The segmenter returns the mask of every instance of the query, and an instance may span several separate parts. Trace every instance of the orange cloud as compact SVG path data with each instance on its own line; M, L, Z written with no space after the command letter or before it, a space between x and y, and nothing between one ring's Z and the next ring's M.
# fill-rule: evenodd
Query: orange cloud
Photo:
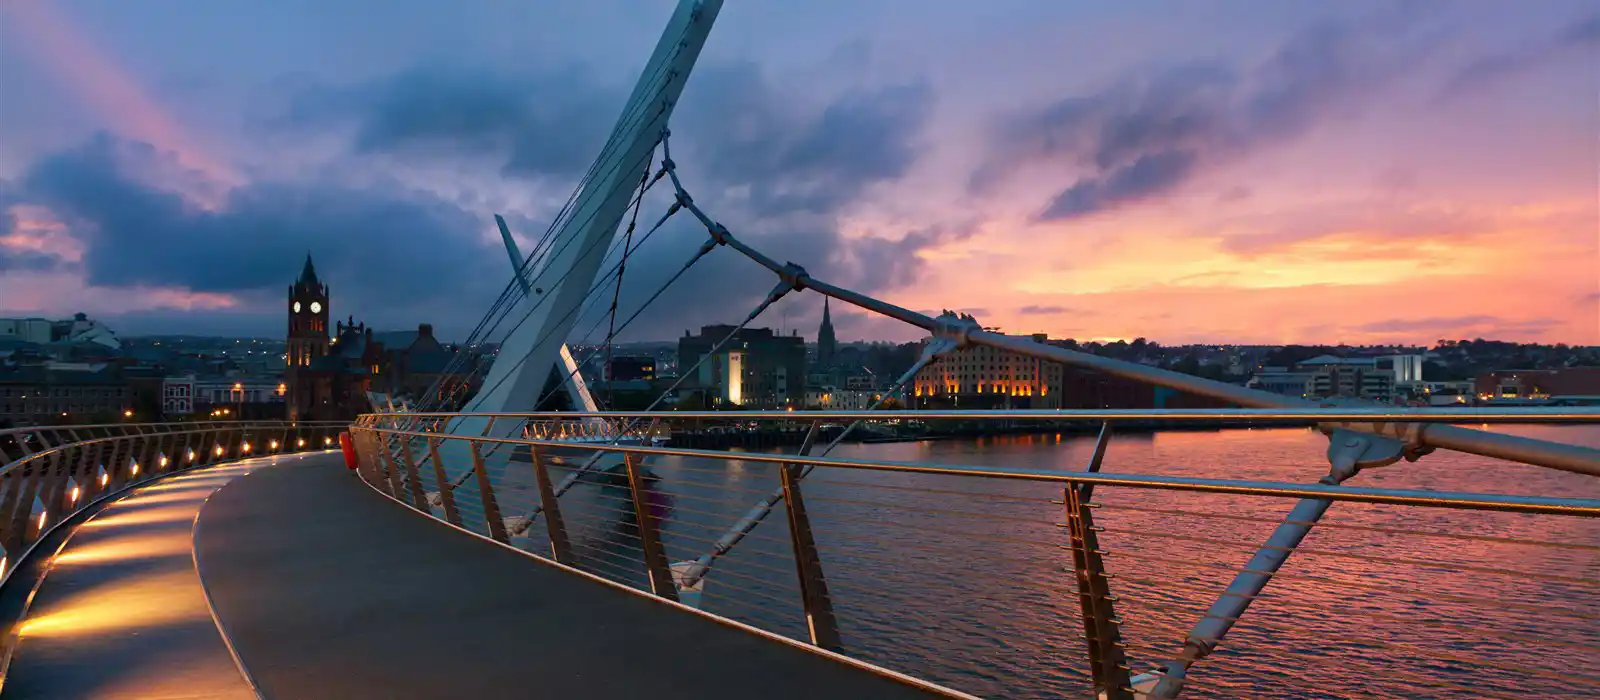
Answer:
M62 261L73 262L80 261L83 254L83 245L69 233L65 224L58 220L52 212L44 207L33 205L14 205L7 210L14 223L10 232L0 232L0 248L8 248L17 252L29 252L47 255Z
M243 306L241 300L230 294L191 291L180 288L152 287L112 288L90 287L79 273L62 271L44 272L11 271L0 277L0 312L9 313L62 315L82 310L92 310L97 314L113 314L164 309L191 311L236 309Z
M1081 339L1146 337L1165 342L1357 343L1430 342L1438 338L1485 337L1529 341L1600 344L1600 313L1594 293L1600 282L1600 243L1595 237L1596 214L1592 203L1552 201L1504 206L1415 205L1397 212L1370 205L1360 222L1338 221L1319 227L1311 220L1319 206L1290 206L1277 215L1247 222L1216 223L1167 207L1127 213L1103 221L1048 224L985 225L975 237L921 254L929 274L915 285L884 295L910 308L980 307L989 311L979 321L1017 333L1038 332Z

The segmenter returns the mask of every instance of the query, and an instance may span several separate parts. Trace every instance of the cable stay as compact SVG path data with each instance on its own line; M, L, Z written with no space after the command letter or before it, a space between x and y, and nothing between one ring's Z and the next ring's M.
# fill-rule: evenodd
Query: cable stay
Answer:
M496 215L496 219L501 230L502 237L509 245L508 251L513 257L513 264L516 269L512 286L522 291L522 295L513 299L510 303L514 305L518 301L528 296L530 292L537 297L513 327L507 331L504 337L508 336L522 326L550 297L544 293L544 287L541 282L545 272L551 269L549 265L541 266L537 275L530 281L521 271L526 268L516 267L519 263L515 261L521 257L514 249L515 244L502 218ZM618 270L617 266L613 266L584 296L586 303L593 301L593 293L603 286L608 278ZM476 378L478 374L489 369L488 365L480 365L468 374L467 381L458 383L458 390L466 390L472 379ZM497 326L511 313L511 308L507 308L484 335L492 334ZM624 244L619 240L613 240L611 247L604 257L611 258ZM570 269L548 287L552 289L564 282L574 271ZM438 384L447 374L440 377L430 389L430 396L438 391ZM601 240L596 240L584 249L585 254L598 246ZM642 201L644 193L648 190L648 186L644 186L641 190L636 201ZM513 365L513 369L521 366L528 358L522 357ZM548 334L540 335L540 343L547 339ZM640 246L649 237L640 239ZM572 314L563 315L563 321ZM453 362L465 360L458 357ZM564 245L560 250L565 250L568 245ZM547 249L546 256L551 254ZM493 386L497 386L501 383L498 382ZM504 382L505 376L500 380ZM624 256L628 251L624 250ZM486 390L480 388L480 392ZM556 254L561 251L557 249ZM653 180L650 184L654 184ZM582 405L581 401L578 405Z
M715 246L709 241L700 247L687 263L663 284L631 315L620 325L613 328L606 341L607 346L635 320L692 266ZM623 248L622 260L589 290L590 300L599 299L593 294L604 287L608 279L613 275L620 276L626 258L645 244L680 209L675 202L660 219L632 246ZM540 396L535 405L540 405L556 392L581 381L581 364L575 361L567 364L565 377L554 387ZM640 201L648 188L663 177L661 172L647 182L648 173L646 169L646 177L641 179ZM465 482L472 472L468 470L451 484L452 490ZM429 492L428 501L436 506L443 500L437 492ZM600 350L595 350L585 356L583 363L593 358ZM618 432L618 440L628 432L630 426ZM652 404L652 408L670 393L671 389ZM501 447L497 445L489 450L490 456ZM422 463L427 463L429 456L421 456ZM571 313L577 312L579 308L575 307ZM502 235L509 235L504 229ZM519 363L527 359L522 357Z
M618 264L616 283L608 312L609 326L605 344L606 353L604 372L609 376L611 369L613 340L616 334L615 326L617 309L628 257L629 249L636 226L644 194L650 187L650 171L648 166L641 177L640 186L640 196L635 199L632 215L625 234L622 257ZM607 406L614 406L614 381L607 379ZM569 370L576 383L582 381L580 368L574 364Z
M681 371L677 380L660 394L643 412L653 411L705 362L714 356L762 313L794 288L781 282L731 331L710 348L688 371ZM586 474L590 473L605 453L597 450L584 464L570 472L554 490L554 495L558 497L566 493ZM525 532L535 519L543 510L542 505L535 505L527 516L516 519L517 532ZM610 445L619 444L622 439L644 419L634 418L627 422L611 440ZM512 530L512 523L507 519L507 532Z
M536 275L527 273L537 259L551 260L569 247L573 237L569 236L560 248L551 252L560 233L572 227L587 193L597 193L598 183L609 181L628 158L619 156L624 150L632 148L633 136L655 121L664 120L720 8L720 2L680 6L629 100L626 108L601 150L569 195L567 200L530 255L517 263L518 276L538 284L551 265L545 264ZM521 298L515 278L480 322L468 340L469 347L488 342ZM589 227L604 207L592 208L575 230ZM453 359L450 373L454 373L466 359L462 357ZM429 397L440 396L439 387L436 382L429 390ZM499 337L502 345L514 334L514 329ZM681 25L677 33L670 30L673 24ZM641 159L648 162L648 150Z

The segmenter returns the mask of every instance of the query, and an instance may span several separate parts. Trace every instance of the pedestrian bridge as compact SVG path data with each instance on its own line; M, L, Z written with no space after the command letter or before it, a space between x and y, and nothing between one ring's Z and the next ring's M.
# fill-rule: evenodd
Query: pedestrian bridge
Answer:
M902 697L918 696L1139 697L1527 696L1578 697L1600 692L1599 502L1590 475L1556 473L1571 488L1554 495L1520 496L1101 472L1113 425L1154 413L1014 411L1007 424L1045 421L1067 432L1091 420L1100 430L1083 462L1027 468L861 460L811 453L848 414L685 414L671 419L533 414L487 416L482 438L452 437L449 415L366 416L356 424L206 423L1 430L0 514L6 558L0 605L7 623L1 691L7 698ZM801 443L789 454L677 448L651 437L758 425ZM1236 412L1230 419L1260 422L1350 420L1351 412ZM1583 411L1475 414L1472 421L1595 421ZM1170 424L1219 418L1214 411L1155 415ZM1567 444L1562 463L1579 466L1594 448ZM337 449L341 432L351 436L356 470Z

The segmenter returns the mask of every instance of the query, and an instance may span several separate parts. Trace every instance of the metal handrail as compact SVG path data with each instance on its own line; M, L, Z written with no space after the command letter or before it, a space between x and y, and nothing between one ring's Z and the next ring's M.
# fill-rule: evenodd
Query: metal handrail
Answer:
M448 414L436 413L391 413L366 415L360 420L412 420L420 418L457 417L535 419L633 418L795 421L831 419L858 421L885 420L1089 420L1110 422L1132 420L1208 421L1222 419L1317 422L1324 431L1346 430L1388 436L1382 439L1403 440L1413 455L1424 449L1440 448L1600 477L1600 449L1504 434L1462 428L1448 423L1600 422L1600 408L1529 409L1443 409L1289 408L1223 409L925 411L740 411L718 412L692 411L571 413L549 412Z
M1318 484L1295 484L1254 480L1239 480L1077 471L1042 470L997 466L857 459L718 451L698 449L607 444L582 444L584 450L630 455L687 457L717 460L732 459L749 462L783 465L798 462L828 468L997 478L1093 485L1100 484L1141 488L1253 495L1289 496L1340 501L1590 517L1600 517L1600 499L1460 493ZM570 441L482 436L444 436L447 440L551 448L574 448ZM363 428L380 434L425 440L443 437L435 433L371 427Z
M367 483L420 512L555 561L673 600L698 604L706 580L720 580L714 612L756 625L790 604L804 612L804 628L772 629L827 649L842 650L833 598L866 596L889 584L860 582L885 572L848 568L822 576L823 565L897 558L900 547L920 550L950 536L1071 550L1096 688L1109 698L1170 697L1186 684L1205 689L1210 678L1186 678L1184 672L1217 645L1257 598L1274 575L1287 580L1272 591L1309 580L1303 566L1277 573L1330 503L1339 502L1483 512L1485 517L1600 517L1600 499L1344 486L1333 480L1312 484L1100 472L1111 424L1159 417L1178 424L1219 419L1316 422L1326 430L1355 420L1434 423L1442 412L1362 409L1211 409L1162 411L902 411L523 413L477 414L507 422L537 421L552 437L461 436L440 432L446 420L462 414L371 414L353 424L360 474ZM768 421L812 426L808 446L822 423L880 419L949 420L1015 419L1100 421L1105 425L1087 469L1061 471L1002 466L845 458L801 455L591 442L555 438L565 420L642 417L673 421ZM1112 512L1103 523L1091 496L1095 489L1140 489L1139 504L1165 493L1302 499L1286 519L1190 513L1242 528L1241 520L1281 523L1254 558L1231 564L1150 557L1158 567L1199 565L1237 577L1182 641L1183 650L1151 657L1153 646L1124 644L1117 604L1138 610L1162 606L1124 596L1130 583L1115 584L1107 569L1141 561L1105 551L1098 538L1131 511ZM945 522L1001 523L1005 529L1037 526L1037 518L1008 517L1001 506L1056 503L1067 515L1045 538L966 532ZM1600 410L1494 410L1452 416L1478 423L1594 423ZM957 499L983 487L1003 490L978 508L927 508L909 513L935 518L924 523L898 521L906 493ZM1503 562L1473 566L1450 556L1423 568L1450 567L1477 575L1543 576L1568 586L1596 583L1582 572L1512 570ZM1323 540L1295 557L1311 562L1365 560L1373 566L1415 568L1416 557L1375 556ZM839 526L899 528L905 538L873 538L870 547L830 559L837 551L819 549L814 529L832 546L839 545ZM549 474L560 465L612 490L588 490L564 503ZM736 460L740 485L695 483L716 472L694 465ZM659 522L647 504L661 488L678 500L676 520ZM753 534L752 529L774 508L789 516L786 531ZM1000 554L980 548L947 550L940 561L985 561ZM1025 484L1054 485L1061 500L1015 496ZM753 475L775 473L783 488L767 501ZM822 491L801 499L802 477L819 469L848 479L803 479ZM1164 665L1162 669L1131 677L1127 657ZM1111 529L1144 541L1164 531L1147 526ZM1206 591L1186 578L1172 583L1173 590ZM966 483L906 481L905 477L960 478ZM621 466L601 470L600 455L620 456ZM787 571L794 582L780 592L770 588ZM1516 666L1485 659L1478 665L1499 671ZM1339 529L1340 538L1359 537L1370 528ZM1407 536L1407 529L1390 526L1382 537ZM1558 650L1584 644L1556 639ZM567 532L578 526L592 533L583 538ZM1600 552L1600 543L1570 546ZM932 682L961 685L935 673ZM1533 676L1549 680L1551 672L1532 669ZM586 437L596 431L574 429L569 435ZM1239 548L1255 548L1247 532Z
M1271 421L1349 421L1483 423L1559 422L1600 423L1600 408L1563 407L1559 408L1467 408L1459 409L1437 408L1399 409L1373 408L1238 408L1206 409L1043 409L837 411L827 410L781 411L687 411L517 412L402 412L365 414L362 418L410 419L415 418L499 417L562 420L578 420L588 418L641 418L793 421L823 420L1090 420L1095 421L1149 419L1184 421L1203 421L1221 419L1241 419Z
M7 428L0 428L0 434L48 430L55 430L113 428L159 427L174 427L212 425L273 424L305 424L336 423L340 421L295 421L271 419L261 420L248 420L230 419L228 420L206 420L171 422L121 422L109 423L15 426Z
M0 430L0 436L13 435L67 434L73 439L28 452L19 457L0 464L0 477L26 462L66 448L79 447L107 441L135 438L153 438L213 432L255 430L321 430L342 429L350 424L340 421L219 421L213 422L106 424L19 427ZM76 431L107 429L130 429L135 428L167 428L159 432L129 432L85 438L77 437Z
M0 433L38 435L42 445L35 450L20 441L24 454L0 465L0 586L48 533L93 505L156 478L243 457L320 450L334 446L334 437L349 425L343 422L230 421L208 422L41 426L9 429ZM83 435L106 430L112 434ZM260 436L259 446L249 444Z

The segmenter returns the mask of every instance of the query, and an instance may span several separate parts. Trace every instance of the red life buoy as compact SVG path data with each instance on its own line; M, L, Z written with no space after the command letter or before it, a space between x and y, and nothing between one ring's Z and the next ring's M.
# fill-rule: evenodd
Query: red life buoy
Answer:
M354 470L358 467L357 457L354 444L350 434L346 431L339 434L339 440L346 464L349 469Z

